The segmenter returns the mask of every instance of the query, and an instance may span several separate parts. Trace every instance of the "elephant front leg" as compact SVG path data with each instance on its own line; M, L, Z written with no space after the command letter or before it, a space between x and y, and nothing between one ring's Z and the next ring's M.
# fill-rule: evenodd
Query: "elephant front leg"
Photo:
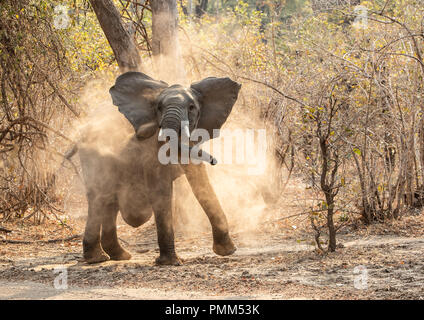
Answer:
M236 248L229 234L228 223L222 208L210 182L207 174L205 165L202 163L198 165L191 164L182 166L185 172L188 181L194 194L205 212L212 226L213 238L213 251L219 255L224 256L233 254L236 250Z
M156 264L161 265L182 265L182 263L175 251L174 236L172 213L172 181L169 179L164 179L160 181L157 181L160 185L155 188L155 192L151 193L150 199L154 213L156 225L160 255L156 260Z

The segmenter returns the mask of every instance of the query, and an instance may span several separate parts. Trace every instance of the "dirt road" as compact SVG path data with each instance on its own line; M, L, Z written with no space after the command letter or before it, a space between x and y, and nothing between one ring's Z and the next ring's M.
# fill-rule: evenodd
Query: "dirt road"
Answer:
M0 266L0 299L222 299L424 299L424 237L413 237L390 235L361 236L349 234L339 234L339 242L344 245L335 252L324 256L317 254L313 247L301 239L299 234L293 235L282 232L235 233L235 241L238 247L237 253L229 257L218 257L211 250L211 235L198 235L191 237L178 235L176 244L179 255L184 259L184 265L179 267L159 267L154 265L154 260L158 253L154 226L151 222L138 230L122 225L120 231L122 241L133 254L133 260L120 262L110 261L90 266L81 260L81 240L67 243L36 245L1 245ZM67 289L55 289L55 283L63 284L64 269L66 274Z
M11 300L19 300L34 299L41 300L45 299L52 300L103 300L131 300L144 299L148 300L153 299L200 299L204 300L223 299L253 299L257 298L264 299L282 298L278 295L266 297L260 296L215 296L207 295L197 292L186 292L176 290L172 292L157 289L139 288L113 288L95 287L91 288L75 287L69 287L66 289L57 289L51 284L46 284L29 281L12 282L0 281L0 300L6 299Z

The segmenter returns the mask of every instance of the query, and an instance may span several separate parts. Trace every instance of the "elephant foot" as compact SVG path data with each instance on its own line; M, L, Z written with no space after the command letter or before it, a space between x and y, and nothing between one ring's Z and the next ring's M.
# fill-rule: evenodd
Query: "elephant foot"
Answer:
M105 253L101 247L96 250L93 250L89 252L84 252L84 259L88 264L98 263L110 260L110 257L106 252Z
M214 240L213 249L214 252L219 255L224 256L230 255L234 253L237 249L234 244L229 235L227 235L224 240L218 241Z
M113 241L108 241L108 237L102 237L102 241L101 243L102 247L107 254L109 255L111 260L130 260L132 256L128 251L123 248L122 247L117 240Z
M128 251L119 246L118 248L114 248L113 250L109 250L105 249L105 250L109 255L111 260L130 260L132 256Z
M171 254L173 255L160 255L155 261L156 264L159 265L167 265L180 266L183 264L181 259L175 254Z

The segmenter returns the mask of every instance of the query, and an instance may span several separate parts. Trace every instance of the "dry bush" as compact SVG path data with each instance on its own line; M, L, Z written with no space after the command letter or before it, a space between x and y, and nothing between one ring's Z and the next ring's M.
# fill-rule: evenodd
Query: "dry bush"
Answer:
M367 26L363 28L353 6L339 6L330 10L317 11L293 17L287 22L273 21L264 31L261 26L262 12L250 11L246 3L240 2L234 11L219 17L204 17L201 23L187 23L184 35L192 35L186 45L190 49L186 56L186 62L192 71L200 75L204 73L225 74L243 82L242 108L253 115L259 113L265 125L272 124L276 154L288 170L302 176L314 198L304 210L309 211L312 226L319 234L324 226L329 228L329 251L336 249L335 232L358 213L366 223L399 217L411 207L422 205L424 154L422 109L423 105L423 51L422 6L419 1L405 1L393 1L361 2L367 9Z
M54 188L55 177L54 169L51 165L56 156L61 154L64 142L69 143L68 139L59 132L68 119L78 116L78 111L74 104L75 100L75 92L78 88L78 82L69 66L60 31L54 28L51 17L53 8L48 7L46 3L26 0L6 1L1 2L0 31L0 63L1 67L0 84L2 102L0 112L1 121L0 134L0 213L4 221L14 216L23 218L28 213L25 219L32 217L39 222L46 214L46 209L53 215L62 211L53 205L55 199Z

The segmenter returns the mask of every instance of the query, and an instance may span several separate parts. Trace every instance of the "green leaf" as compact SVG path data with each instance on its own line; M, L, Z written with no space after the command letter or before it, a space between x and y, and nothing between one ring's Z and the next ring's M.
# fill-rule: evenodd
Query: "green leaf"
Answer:
M354 153L356 153L357 155L361 155L361 151L357 148L355 148L353 149Z

